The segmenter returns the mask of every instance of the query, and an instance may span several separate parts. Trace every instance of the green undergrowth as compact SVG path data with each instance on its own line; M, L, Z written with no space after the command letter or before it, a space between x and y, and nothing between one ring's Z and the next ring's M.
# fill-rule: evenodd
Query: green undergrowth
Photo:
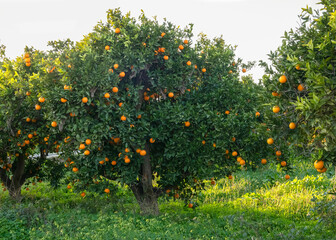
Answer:
M9 198L7 192L0 194L0 239L127 239L301 239L336 239L336 229L318 222L317 214L312 210L318 200L331 201L331 196L323 196L333 186L332 173L318 174L306 164L297 163L296 172L291 173L291 179L286 181L274 165L252 172L243 171L235 175L233 180L225 179L217 180L215 186L210 185L192 201L200 205L194 209L189 209L180 201L168 201L160 200L160 214L157 218L139 215L139 209L131 192L126 188L121 188L113 198L90 193L84 198L64 187L54 190L44 183L29 187L29 191L23 190L24 200L18 204L14 204Z

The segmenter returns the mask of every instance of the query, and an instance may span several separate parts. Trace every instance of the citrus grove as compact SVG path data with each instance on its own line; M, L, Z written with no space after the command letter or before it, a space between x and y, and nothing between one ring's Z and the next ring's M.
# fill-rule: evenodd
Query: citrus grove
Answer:
M158 201L160 197L170 199L182 199L188 208L198 207L198 192L204 188L207 180L214 186L217 179L226 177L231 180L233 173L239 170L254 170L274 161L283 172L283 177L288 180L293 169L289 161L298 148L314 155L316 169L322 172L326 170L323 156L328 156L328 161L332 161L333 133L326 130L332 128L332 116L320 110L333 112L333 79L330 52L334 42L307 40L313 36L321 40L335 32L334 4L323 0L328 7L312 29L301 26L300 33L292 32L285 35L286 43L270 55L274 69L262 63L267 69L262 84L256 84L246 73L254 63L244 64L234 53L235 49L220 37L210 40L202 33L194 40L192 23L183 29L165 20L161 23L147 18L143 12L137 20L128 14L123 15L119 9L108 10L106 23L100 22L80 41L75 43L70 40L48 42L51 50L45 52L26 47L23 55L12 61L4 56L4 47L0 47L0 176L4 191L8 190L13 199L21 201L21 188L24 184L47 180L54 186L66 182L66 188L86 197L87 192L95 192L109 196L113 195L119 183L126 186L133 192L143 214L159 214ZM309 22L311 11L307 8L303 19ZM314 46L323 53L316 57ZM50 158L48 153L57 153L57 157ZM328 83L328 92L322 91Z

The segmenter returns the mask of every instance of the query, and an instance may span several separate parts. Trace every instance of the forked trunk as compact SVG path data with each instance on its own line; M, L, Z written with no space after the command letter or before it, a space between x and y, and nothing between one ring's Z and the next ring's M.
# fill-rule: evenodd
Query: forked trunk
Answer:
M135 196L140 207L141 213L141 214L148 215L158 215L159 213L158 199L158 195L154 190L152 182L153 173L152 172L150 158L150 151L149 146L146 142L145 149L147 154L144 157L144 161L142 165L142 170L141 168L142 175L140 181L136 184L131 185L130 187Z

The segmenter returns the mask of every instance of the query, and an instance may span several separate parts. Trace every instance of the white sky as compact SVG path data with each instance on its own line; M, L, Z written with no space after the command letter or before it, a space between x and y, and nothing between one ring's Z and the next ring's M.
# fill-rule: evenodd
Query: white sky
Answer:
M167 1L161 0L98 0L94 1L80 0L0 0L0 43L7 46L7 56L13 58L22 54L26 45L45 50L48 41L69 38L74 41L80 40L82 36L90 32L99 20L106 21L106 10L113 8L120 7L123 13L130 11L132 16L138 17L142 8L148 17L157 16L160 21L165 17L170 21L182 27L190 23L194 23L194 35L203 32L210 37L222 35L228 44L238 45L236 55L245 61L266 60L270 50L275 50L281 43L281 37L285 31L298 26L298 16L301 12L301 8L308 5L314 8L319 8L316 4L320 0L171 0ZM256 80L262 76L263 70L257 67L250 72Z

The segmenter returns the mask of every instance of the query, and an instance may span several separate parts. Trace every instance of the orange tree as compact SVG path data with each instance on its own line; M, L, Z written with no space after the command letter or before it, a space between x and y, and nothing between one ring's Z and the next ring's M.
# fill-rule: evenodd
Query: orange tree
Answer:
M320 2L324 7L319 11L314 11L310 8L304 8L300 18L302 23L297 29L286 32L283 38L283 43L275 52L271 52L269 56L272 63L271 68L264 63L261 64L266 67L267 74L262 80L268 91L267 101L271 103L268 110L269 126L274 137L274 141L278 148L282 148L284 151L299 150L301 156L312 157L316 169L320 172L326 172L325 161L334 164L336 163L335 139L336 135L335 118L335 82L336 78L335 71L336 57L335 53L336 41L336 17L335 13L336 1L324 0Z
M45 120L45 103L46 99L40 95L41 89L48 83L42 80L46 69L42 67L42 59L46 54L32 49L26 48L26 52L23 57L19 57L14 60L9 60L2 55L2 62L0 72L0 177L2 184L4 190L8 190L11 197L16 200L21 200L21 188L23 184L31 182L34 184L47 176L49 171L53 168L52 160L46 158L49 151L54 152L58 150L56 131L53 131L51 123ZM55 176L58 174L50 174L49 175ZM45 168L47 171L41 171Z
M89 189L108 194L112 192L110 179L129 186L137 200L143 213L158 214L158 197L162 195L185 199L188 204L195 195L197 189L204 187L203 180L212 178L213 185L215 178L227 176L241 167L256 168L265 152L262 147L266 144L263 138L253 132L253 125L258 122L255 114L257 85L250 81L239 81L239 68L242 60L234 61L234 48L225 44L223 38L207 39L205 35L201 35L198 41L192 44L192 25L183 29L165 21L160 25L157 20L150 20L142 14L138 21L127 14L123 16L117 9L108 11L107 23L99 23L92 32L74 46L66 49L63 53L53 60L55 76L47 75L48 81L55 79L52 91L46 89L46 97L49 111L46 115L47 119L62 125L61 130L65 136L60 147L61 157L66 160L65 167L71 171L68 188L73 188L85 196L85 190ZM62 49L61 44L53 47Z

